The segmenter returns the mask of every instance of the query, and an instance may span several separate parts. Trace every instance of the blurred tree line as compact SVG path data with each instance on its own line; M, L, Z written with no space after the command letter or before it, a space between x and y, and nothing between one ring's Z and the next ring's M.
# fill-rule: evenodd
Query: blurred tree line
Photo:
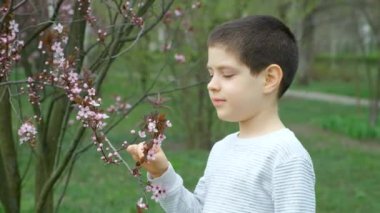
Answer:
M102 84L111 71L117 76L118 72L127 72L127 79L123 79L127 85L144 99L151 90L162 91L153 101L163 101L167 99L166 105L172 113L171 118L178 127L171 140L175 140L193 149L209 149L215 141L224 135L225 129L236 130L235 126L217 121L213 107L210 103L206 86L209 79L206 69L207 55L207 36L215 26L229 20L256 14L267 14L275 16L287 23L295 34L299 43L300 59L297 82L301 84L308 84L314 80L315 72L313 64L318 57L325 55L332 61L343 60L355 60L373 64L360 70L366 77L357 79L364 81L371 91L371 102L368 122L372 125L379 123L380 75L380 8L380 0L273 0L229 1L225 0L207 1L171 1L161 0L131 1L134 6L143 3L136 11L136 15L144 17L146 28L142 29L135 25L122 14L121 8L125 1L92 1L94 14L98 17L98 25L106 27L107 35L102 45L96 41L99 31L94 31L84 18L85 11L74 10L73 15L75 22L67 21L67 28L70 32L65 50L76 63L76 72L82 74L89 69L94 80L94 85L99 93L108 86ZM65 149L61 149L61 142L67 138L66 131L75 109L60 89L46 89L42 97L44 104L42 108L32 107L25 110L37 114L43 118L39 125L42 133L39 137L37 147L31 154L36 160L36 212L53 212L59 205L53 199L53 189L58 180L62 180L65 171L74 164L76 156L86 150L78 148L85 135L85 130L77 125L76 134ZM50 29L60 15L60 11L68 1L58 0L45 0L21 1L0 0L0 6L14 6L21 2L27 5L16 12L15 17L24 33L22 37L26 43L17 69L23 70L22 74L15 74L14 81L27 77L39 72L45 68L44 59L35 54L38 47L41 33ZM0 167L0 176L4 182L0 188L0 199L8 212L19 212L22 180L17 162L16 136L11 133L16 132L12 119L14 109L8 101L15 98L10 94L19 93L19 87L8 86L6 79L0 79ZM81 0L73 2L73 8L83 7L90 1ZM14 101L18 107L23 108L20 99ZM52 39L47 32L43 39ZM345 70L340 70L340 74L344 76ZM117 120L110 125L119 124ZM121 120L127 114L121 114Z
M380 2L375 0L352 0L348 1L336 0L290 0L278 1L274 0L232 1L218 0L220 1L199 1L199 10L192 10L194 2L175 2L166 21L156 28L154 32L145 37L146 42L141 42L133 51L138 52L141 57L148 58L150 63L134 60L127 63L135 65L139 73L135 77L140 79L143 91L148 77L147 73L140 70L152 70L159 61L172 57L168 62L169 72L161 80L165 86L169 85L180 87L201 83L201 86L183 90L173 95L169 95L172 100L169 102L174 109L183 133L186 137L175 138L186 143L188 148L210 148L213 142L223 136L222 130L226 128L234 130L233 125L216 122L215 113L209 101L206 86L208 79L206 70L207 54L207 48L206 44L208 33L217 25L223 22L249 15L260 14L268 14L278 17L288 25L295 34L299 43L300 56L299 67L296 82L300 84L306 85L313 81L315 75L314 64L317 57L326 56L331 63L338 60L355 61L366 64L370 63L373 66L356 67L366 77L355 79L361 83L367 85L371 94L370 114L368 121L373 126L379 122L380 70L380 25L378 21L380 17ZM173 59L176 53L182 53L186 58L186 63L179 63ZM342 68L336 75L343 79L346 71ZM171 49L163 52L161 48L170 43ZM180 15L176 16L175 11L181 11Z

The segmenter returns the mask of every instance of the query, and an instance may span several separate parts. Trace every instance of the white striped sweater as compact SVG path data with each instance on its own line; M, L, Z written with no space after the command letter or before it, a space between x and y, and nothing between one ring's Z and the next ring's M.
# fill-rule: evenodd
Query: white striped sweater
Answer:
M231 134L215 144L210 153L204 175L199 181L193 194L183 186L183 180L174 170L172 166L159 178L153 179L147 178L154 184L161 185L166 191L167 195L158 202L167 213L191 213L195 212L214 213L268 213L273 212L310 213L315 212L315 179L312 161L308 153L290 129L285 128L259 137L242 139L238 137L238 133Z

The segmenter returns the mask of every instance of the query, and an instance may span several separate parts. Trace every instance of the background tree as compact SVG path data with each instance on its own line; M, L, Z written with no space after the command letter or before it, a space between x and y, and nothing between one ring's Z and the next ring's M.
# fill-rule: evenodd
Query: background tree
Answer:
M1 5L2 66L0 80L0 111L1 116L0 129L2 129L0 136L0 176L3 181L1 189L1 202L7 212L20 212L20 202L22 183L18 164L15 132L22 123L24 124L18 133L21 140L24 136L31 144L32 159L36 159L35 184L35 203L36 212L54 212L54 187L62 177L85 135L91 132L87 127L91 127L92 123L79 125L74 136L67 135L67 131L70 127L69 120L74 118L80 104L84 104L91 99L82 99L86 90L86 97L99 97L104 80L108 73L113 62L120 56L124 54L141 38L157 25L174 1L106 1L91 3L87 0L73 1L55 1L43 0L33 1L4 1ZM103 126L101 119L107 117L97 109L98 116L102 116L95 121L98 129ZM120 119L124 119L126 114L130 113L141 101L137 101L130 109L124 111ZM13 68L13 63L4 64L9 57L20 62ZM21 94L26 92L25 85L28 86L29 105ZM101 103L100 98L91 104L94 109ZM12 52L19 41L22 47ZM63 139L70 146L62 146ZM78 83L69 84L74 78ZM139 98L144 99L149 91ZM34 139L34 131L38 132ZM77 118L82 119L78 113ZM104 157L106 161L111 158Z

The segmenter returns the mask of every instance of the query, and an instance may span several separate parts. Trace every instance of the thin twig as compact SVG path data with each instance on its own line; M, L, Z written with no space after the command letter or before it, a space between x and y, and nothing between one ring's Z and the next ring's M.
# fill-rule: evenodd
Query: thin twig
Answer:
M20 7L25 3L28 1L26 0L24 0L20 2L12 8L12 12L19 8Z
M51 26L54 22L58 15L60 7L64 0L59 0L55 8L53 15L50 19L45 26L43 26L39 29L25 42L24 47L24 48L30 44L36 37L40 35L41 31L42 32Z
M131 169L126 161L122 158L117 149L115 149L115 148L112 144L108 139L109 138L105 138L106 141L111 148L114 152L115 154L116 152L117 156L122 162L126 167L131 174L133 174L133 173L132 169Z
M141 29L136 37L136 38L132 43L131 45L130 45L125 49L121 51L119 51L119 53L109 57L109 59L112 59L118 57L123 54L129 51L137 42L143 34L144 30L144 24ZM105 60L107 60L106 58Z
M62 145L63 141L67 128L67 123L71 113L70 106L71 108L71 103L69 102L68 101L67 106L65 112L63 124L61 127L60 134L58 138L58 142L55 161L55 166L53 167L57 167L59 165L61 150L62 152Z

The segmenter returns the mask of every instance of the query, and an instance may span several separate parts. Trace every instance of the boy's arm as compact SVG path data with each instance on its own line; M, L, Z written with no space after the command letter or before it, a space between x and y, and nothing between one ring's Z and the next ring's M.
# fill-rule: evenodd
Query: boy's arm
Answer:
M313 167L311 160L307 158L303 157L294 157L276 167L274 172L273 179L273 195L275 211L276 213L280 212L305 213L315 213L315 179Z
M150 182L154 185L158 185L162 187L166 192L166 196L163 198L159 198L159 202L166 212L171 213L190 213L201 212L203 207L203 202L205 195L205 178L201 178L198 183L194 193L189 192L183 185L183 181L181 177L176 173L171 165L167 159L163 151L159 148L160 149L156 150L155 159L148 162L141 164L148 172L148 178ZM144 144L142 143L136 145L131 145L126 149L132 156L136 161L143 157Z

